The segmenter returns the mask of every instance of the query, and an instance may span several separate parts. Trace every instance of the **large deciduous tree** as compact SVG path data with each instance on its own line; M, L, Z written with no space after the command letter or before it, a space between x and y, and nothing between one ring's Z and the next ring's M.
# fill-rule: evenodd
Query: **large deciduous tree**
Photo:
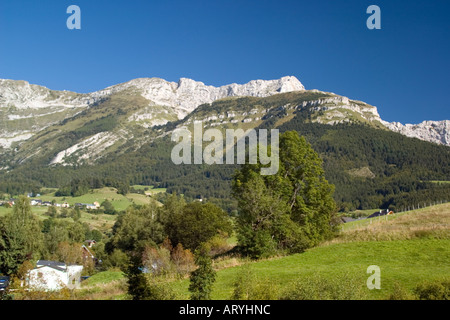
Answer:
M292 252L299 252L332 236L336 226L335 211L335 203L332 197L334 186L329 184L325 178L321 159L306 140L294 131L288 131L280 136L279 151L279 169L277 174L265 176L260 174L261 164L245 164L235 175L233 181L233 195L238 201L240 212L237 225L238 231L238 242L244 253L254 258L258 258L272 254L275 250L286 249Z
M120 215L113 227L113 235L108 245L108 250L111 251L116 248L126 252L138 250L141 251L149 244L155 245L162 242L164 238L163 228L158 218L158 206L152 202L151 204L143 206L140 208L129 207L124 214Z
M231 235L232 231L232 225L228 216L222 209L211 203L192 202L187 204L181 199L177 199L174 194L165 205L163 211L164 218L160 218L165 221L165 229L168 236L174 245L181 243L184 247L193 251L197 249L199 245L209 240L218 234Z

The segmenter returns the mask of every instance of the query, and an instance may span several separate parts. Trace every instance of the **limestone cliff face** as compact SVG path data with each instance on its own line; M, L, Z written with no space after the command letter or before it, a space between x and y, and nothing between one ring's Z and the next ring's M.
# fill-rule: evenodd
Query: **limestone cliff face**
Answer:
M30 84L26 81L0 80L0 134L0 147L9 148L15 144L28 139L38 132L65 119L69 118L103 100L113 96L128 95L140 96L148 100L148 105L129 116L129 120L138 122L142 127L150 127L156 125L163 125L175 119L182 119L200 105L206 103L211 103L219 99L234 96L247 96L264 97L279 93L304 90L304 87L297 78L290 76L275 80L253 80L246 84L232 84L219 87L208 86L203 83L182 77L178 82L170 82L157 78L144 78L136 79L98 91L86 94L82 94L66 91L54 91L44 87Z
M244 84L231 84L218 87L210 86L198 81L182 77L178 82L171 82L158 78L139 78L90 93L83 94L67 91L56 91L24 81L6 80L0 79L0 148L8 149L17 146L48 127L61 122L108 100L114 98L122 103L121 112L126 111L128 122L146 128L165 124L170 121L182 119L193 112L199 105L212 103L217 100L230 97L266 97L281 93L294 92L308 92L303 85L296 77L288 76L273 80L254 80ZM389 123L381 119L375 106L330 93L326 98L305 101L301 106L278 106L286 108L306 108L319 113L312 121L333 125L334 124L355 121L361 123L377 124L377 127L384 127L404 135L435 143L450 146L450 120L436 121L425 121L419 124L403 124L396 122ZM101 151L105 141L127 140L133 135L125 126L121 132L104 132L81 141L71 149L61 151L55 159L57 164L64 155L71 154L81 146L90 146ZM258 121L264 116L264 109L246 113L242 111L242 120L229 119L230 122L240 121L247 123ZM126 108L133 103L139 101L139 108ZM309 92L321 92L316 89ZM229 114L221 116L230 118ZM111 107L117 106L111 102Z
M151 102L155 105L166 106L173 109L180 119L184 117L200 105L206 103L211 103L219 99L235 96L245 96L264 97L279 93L306 90L298 79L292 76L288 76L277 80L254 80L244 84L233 84L217 87L205 85L204 83L185 78L181 78L178 82L169 82L165 80L157 78L145 78L135 79L128 82L107 88L89 95L95 99L106 96L125 90L133 90Z
M56 107L70 107L87 106L89 103L89 96L84 94L79 94L67 91L54 91L42 86L31 84L25 81L20 81L0 79L0 109L11 108L15 110L34 109L38 109Z
M49 126L74 115L87 107L91 101L90 96L66 91L54 91L44 87L30 84L25 81L4 80L0 79L0 147L9 148L15 143L28 139L41 130Z
M404 125L398 122L393 122L391 123L383 121L383 124L392 131L397 132L406 136L411 137L417 138L422 140L445 145L450 146L450 120L444 120L442 121L425 121L419 124L406 124Z

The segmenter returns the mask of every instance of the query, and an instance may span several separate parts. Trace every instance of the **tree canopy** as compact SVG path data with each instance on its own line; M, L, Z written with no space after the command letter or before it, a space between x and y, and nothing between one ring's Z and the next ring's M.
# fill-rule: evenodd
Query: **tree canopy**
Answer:
M16 202L11 213L0 220L0 272L6 274L11 274L17 271L22 263L33 258L38 259L42 253L44 248L44 240L41 231L41 224L38 218L33 215L29 199L22 195Z
M237 199L240 212L237 225L239 245L244 252L254 258L259 258L269 254L278 249L284 249L294 252L299 252L333 235L335 223L335 204L333 197L334 186L328 183L325 177L321 159L308 143L294 131L288 131L281 135L279 147L280 164L278 174L265 176L260 174L261 164L245 164L235 175L233 181L233 195Z
M233 229L227 213L217 206L211 203L191 202L186 204L183 199L177 199L176 194L169 198L164 207L163 211L165 222L165 229L168 236L174 245L181 243L184 247L193 251L197 249L200 244L209 240L218 234L231 235Z

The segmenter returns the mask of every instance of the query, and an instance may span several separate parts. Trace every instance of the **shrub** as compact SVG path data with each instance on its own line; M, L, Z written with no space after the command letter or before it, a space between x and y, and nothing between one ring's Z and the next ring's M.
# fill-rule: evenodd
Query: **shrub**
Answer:
M172 250L171 257L171 258L175 266L176 270L179 275L184 275L190 273L188 272L192 272L195 267L194 255L192 253L189 249L184 249L181 243L180 243Z
M389 295L388 300L413 300L415 299L414 295L409 292L408 290L403 287L397 282L394 284L392 293Z
M250 265L247 264L241 267L240 271L233 285L234 288L233 293L230 299L233 300L276 300L278 297L278 286L267 279L260 279L255 275L251 269Z
M113 215L117 214L117 212L111 202L107 200L105 200L101 203L101 207L105 208L104 209L104 213L109 215Z
M114 251L109 255L107 257L103 262L102 267L102 269L106 270L112 268L118 268L120 269L124 267L128 262L128 258L126 254L122 251L118 249L114 249Z
M304 277L299 279L289 288L282 293L281 300L359 300L365 298L365 293L361 285L364 281L348 274L345 274L332 277L326 277L319 275L313 275L309 277Z
M417 296L418 299L423 300L449 300L450 296L450 280L440 280L442 281L426 282L419 285L415 288L414 292Z
M153 276L148 276L147 279L147 283L149 287L149 289L150 295L145 299L148 300L174 300L177 298L176 297L175 293L171 287L166 285L166 283L157 278Z
M210 250L210 255L215 256L220 255L227 252L231 249L232 246L227 242L227 236L229 235L223 234L218 234L212 238L208 241L207 242L211 249Z
M247 226L240 226L238 237L239 249L243 255L250 257L252 259L259 259L268 257L274 255L276 252L276 244L268 231L264 230L253 231L252 229Z
M191 293L191 300L209 300L213 285L216 279L216 273L212 266L212 262L211 258L208 253L209 249L206 245L201 245L201 247L196 250L195 259L195 263L197 264L198 268L191 273L190 280L189 290Z
M174 267L170 259L170 251L163 247L159 247L161 248L156 247L146 246L142 255L142 262L145 267L154 275L165 275L170 274Z

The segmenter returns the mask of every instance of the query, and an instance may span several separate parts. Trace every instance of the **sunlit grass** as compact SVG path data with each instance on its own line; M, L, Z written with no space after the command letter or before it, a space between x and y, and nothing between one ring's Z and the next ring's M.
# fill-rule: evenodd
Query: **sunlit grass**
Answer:
M258 279L276 284L280 291L286 290L293 283L301 278L320 275L326 279L332 279L339 275L350 274L352 278L358 279L361 288L367 295L367 299L386 299L392 291L395 283L399 283L409 290L426 280L442 279L450 275L450 240L421 239L415 240L340 243L311 249L304 253L289 256L251 263L251 268ZM217 278L212 294L212 298L222 300L230 299L233 291L233 284L244 266L237 266L217 271ZM378 265L381 270L381 290L371 290L367 289L366 281L369 276L366 269L371 265ZM189 279L170 283L170 285L176 292L179 299L189 299Z

